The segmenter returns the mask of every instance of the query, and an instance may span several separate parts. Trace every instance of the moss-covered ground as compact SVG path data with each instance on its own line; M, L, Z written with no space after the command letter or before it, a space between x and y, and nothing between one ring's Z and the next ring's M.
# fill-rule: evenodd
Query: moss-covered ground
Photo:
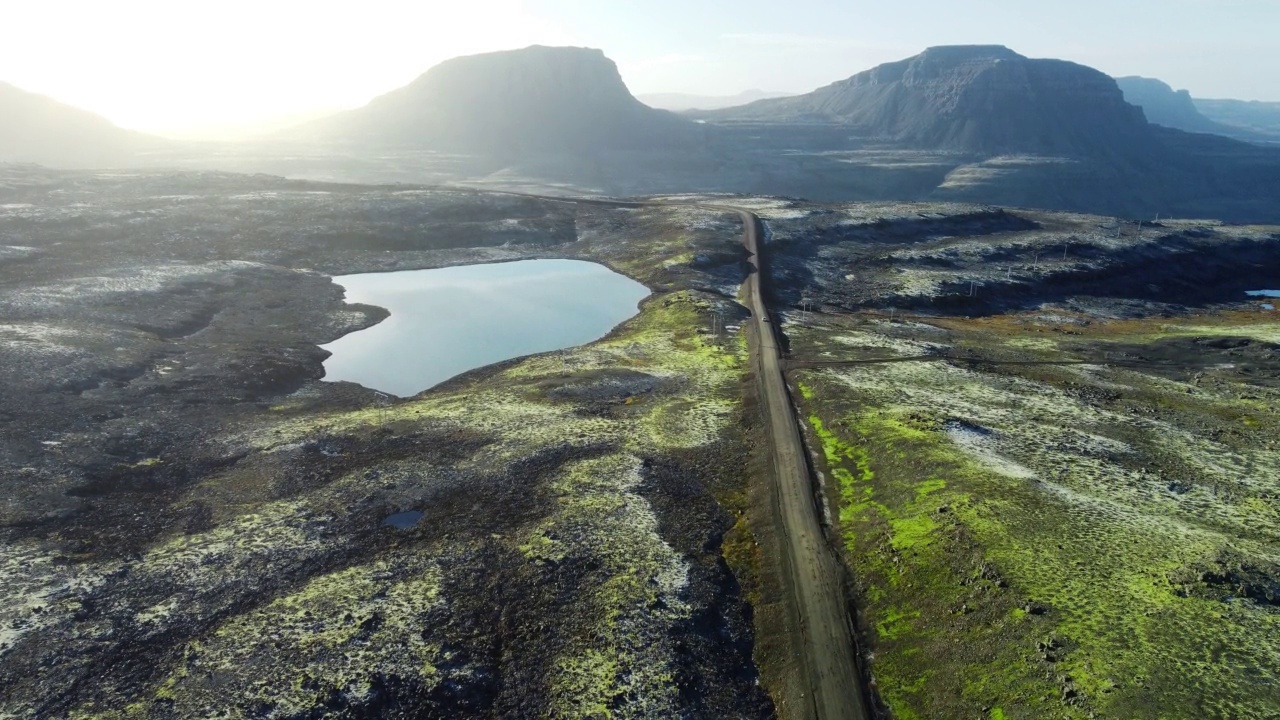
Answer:
M375 706L407 690L447 707L441 696L519 662L535 682L522 710L555 717L673 717L689 711L760 713L768 704L758 690L734 684L752 676L750 633L731 577L721 569L716 539L737 523L715 499L722 494L731 507L743 486L721 462L742 445L739 393L746 357L737 337L709 333L710 314L732 310L722 298L678 291L647 300L640 315L596 345L520 360L486 376L391 407L323 414L280 409L274 421L241 428L232 437L263 464L318 441L337 449L348 439L387 431L410 437L428 428L436 437L496 438L448 464L406 458L336 477L321 492L274 500L242 494L233 511L224 498L245 482L242 469L211 478L193 490L191 497L217 503L227 515L215 530L163 540L133 567L138 574L193 578L211 564L225 574L251 562L248 555L316 557L314 528L372 495L388 510L416 507L426 512L420 526L399 536L387 527L393 545L312 576L266 604L232 612L169 657L125 707L115 696L74 709L74 717L193 717L216 705L233 717L284 716ZM495 667L458 635L457 619L464 607L498 600L461 594L452 573L476 571L465 558L480 551L501 556L491 582L509 583L548 602L543 615L502 618L534 627L478 629L513 645ZM190 611L180 594L139 609L134 624L158 630ZM511 509L478 496L468 509L444 489L455 482L529 507ZM687 658L719 643L738 660ZM695 626L710 620L726 636L702 638ZM539 469L527 461L549 453L557 458ZM507 517L487 521L479 516L490 511ZM668 495L684 497L679 508Z
M1274 315L1252 309L1148 320L1107 321L1040 312L972 320L818 315L787 327L795 357L837 361L937 355L949 358L794 369L795 394L831 498L846 559L857 579L862 626L876 692L896 718L1262 718L1280 715L1280 514L1280 365Z
M678 208L635 210L430 194L433 235L467 242L488 227L507 228L512 206L528 210L528 226L487 259L557 256L597 260L644 280L654 291L636 316L599 342L480 369L413 398L384 403L363 387L321 382L319 343L378 318L354 313L325 277L308 271L213 268L211 282L171 288L160 281L113 286L112 323L172 313L162 362L66 384L41 396L55 425L5 414L6 427L39 428L20 481L12 481L0 553L0 716L52 718L549 717L564 718L769 717L773 710L753 661L752 613L747 604L761 552L744 517L755 420L743 403L747 350L734 325L745 313L730 294L741 279L740 225L723 213ZM295 238L297 258L335 268L422 267L471 260L480 250L423 248L417 237L399 239L414 249L342 237L336 252L309 254L308 237ZM154 253L122 230L119 260L148 268ZM107 394L102 432L79 412ZM212 229L204 245L166 244L176 254L226 245ZM281 276L297 280L286 291L266 292ZM135 341L119 334L104 336L110 347ZM80 313L44 303L40 312ZM462 221L475 233L449 231Z

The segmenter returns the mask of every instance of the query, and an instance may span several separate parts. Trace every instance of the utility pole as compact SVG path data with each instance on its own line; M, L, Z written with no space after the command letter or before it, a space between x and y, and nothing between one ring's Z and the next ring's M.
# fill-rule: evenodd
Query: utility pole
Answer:
M381 424L385 425L387 422L387 409L393 399L389 394L378 391L375 391L375 403L379 409L379 415Z

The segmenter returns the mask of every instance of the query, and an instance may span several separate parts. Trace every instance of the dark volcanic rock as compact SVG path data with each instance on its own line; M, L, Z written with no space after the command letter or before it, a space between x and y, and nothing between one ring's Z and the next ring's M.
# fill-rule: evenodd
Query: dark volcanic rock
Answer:
M598 49L537 47L456 58L436 66L409 85L373 100L366 106L302 128L300 132L329 140L421 146L448 150L508 155L670 147L691 143L700 133L696 125L667 112L651 109L634 98L623 83L615 64Z
M869 135L916 146L978 152L1025 152L1074 155L1129 154L1135 145L1147 145L1147 124L1141 112L1127 103L1113 80L1097 70L1065 61L1027 58L1003 46L948 46L931 48L915 57L877 67L799 97L761 101L710 115L719 120L831 123L849 125Z

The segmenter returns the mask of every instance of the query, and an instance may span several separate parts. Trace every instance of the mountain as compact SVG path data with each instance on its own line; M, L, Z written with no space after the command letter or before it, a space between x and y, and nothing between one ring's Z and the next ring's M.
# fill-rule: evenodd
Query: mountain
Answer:
M1271 142L1280 142L1280 102L1247 101L1230 99L1197 99L1193 101L1197 109L1210 120L1239 131L1245 131Z
M795 93L774 92L752 89L733 95L702 95L679 93L659 93L639 95L638 99L651 107L676 112L682 112L692 110L715 110L739 106L764 99L791 97Z
M303 126L289 134L297 138L356 144L375 144L505 156L577 154L611 150L652 150L692 145L702 133L698 125L667 112L649 108L631 95L614 64L598 49L535 46L523 49L456 58L437 65L406 86L374 99L367 106Z
M804 95L758 101L745 106L700 115L715 121L843 125L861 135L916 147L987 153L1028 153L1062 155L1132 154L1148 143L1148 125L1141 111L1127 103L1113 79L1094 69L1061 60L1030 59L1002 46L947 46L930 48L913 58L885 64Z
M119 128L103 117L59 102L48 97L28 92L9 84L0 82L0 161L15 162L32 162L57 167L87 168L113 166L130 163L138 152L151 148L159 143L158 139Z
M1165 82L1157 79L1134 76L1116 78L1117 83L1129 103L1142 108L1149 122L1155 124L1188 132L1220 135L1247 141L1257 140L1256 135L1244 129L1218 123L1202 114L1189 92L1185 90L1175 90Z

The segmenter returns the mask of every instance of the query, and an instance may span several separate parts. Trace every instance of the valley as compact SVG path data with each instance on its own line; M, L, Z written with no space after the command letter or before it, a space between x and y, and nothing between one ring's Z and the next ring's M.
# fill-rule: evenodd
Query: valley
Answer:
M1228 717L1269 707L1270 627L1275 617L1273 402L1280 364L1274 307L1245 291L1264 286L1280 244L1280 229L1170 220L1143 232L1096 217L954 205L820 204L752 197L684 196L615 204L428 188L343 186L235 175L96 175L43 171L8 174L0 226L7 235L4 434L6 608L0 657L9 713L77 717L195 717L232 687L231 717L308 714L647 716L677 714L803 717L1070 716ZM324 382L320 344L383 319L384 309L346 303L326 275L544 257L594 260L642 282L655 294L602 341L476 369L417 396L390 401L354 384ZM1204 642L1221 642L1225 660L1193 666L1207 681L1182 695L1177 680ZM744 248L742 211L759 215L761 236ZM1207 262L1224 243L1236 247L1233 262ZM200 244L174 236L199 227Z
M1280 415L1280 157L1267 104L1199 100L1163 82L987 45L935 46L804 93L656 96L680 114L641 103L600 49L538 46L449 59L363 105L239 143L197 143L147 136L44 96L0 86L0 718L748 718L821 719L1267 718L1280 709Z

